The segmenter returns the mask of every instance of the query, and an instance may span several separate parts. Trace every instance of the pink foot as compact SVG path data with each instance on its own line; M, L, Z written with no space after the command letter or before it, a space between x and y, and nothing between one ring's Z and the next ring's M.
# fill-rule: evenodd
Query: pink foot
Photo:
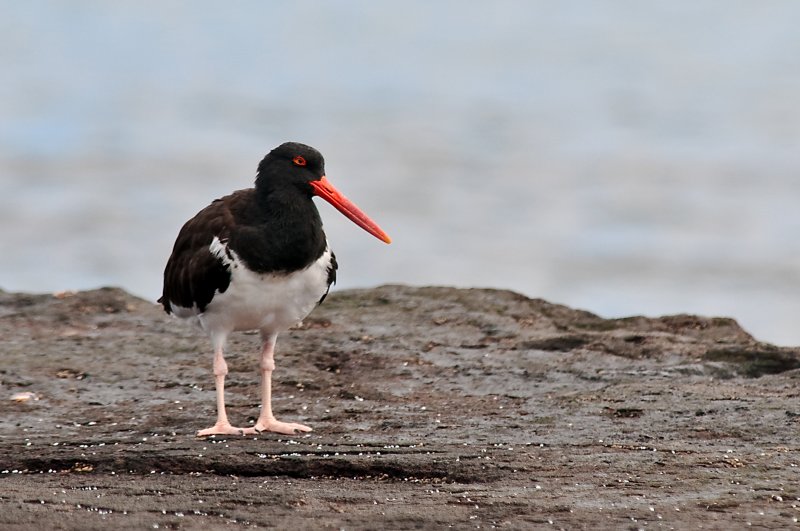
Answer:
M222 423L218 422L213 427L197 431L196 437L204 437L214 435L237 435L241 436L245 435L245 429L234 427L227 422Z
M254 427L244 428L244 435L252 435L264 432L272 432L290 435L294 435L303 432L311 432L313 428L297 423L287 423L275 420L264 422L259 420Z

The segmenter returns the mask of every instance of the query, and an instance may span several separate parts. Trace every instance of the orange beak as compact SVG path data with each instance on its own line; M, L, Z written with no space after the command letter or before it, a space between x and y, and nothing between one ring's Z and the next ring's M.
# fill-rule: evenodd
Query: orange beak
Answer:
M353 203L342 194L328 181L324 174L319 180L309 182L313 189L315 194L328 202L349 219L369 233L388 244L391 243L391 238L373 221Z

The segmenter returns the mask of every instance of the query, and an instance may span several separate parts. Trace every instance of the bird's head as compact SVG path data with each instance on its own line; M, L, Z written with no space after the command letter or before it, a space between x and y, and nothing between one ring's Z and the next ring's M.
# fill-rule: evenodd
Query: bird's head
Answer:
M312 147L301 143L287 142L270 151L259 164L256 189L266 192L277 189L296 188L310 197L314 195L321 197L359 226L377 238L387 243L391 243L390 237L373 221L351 201L338 191L327 179L325 174L324 159L321 153Z
M288 142L275 148L266 155L259 164L258 171L257 186L267 187L271 189L284 187L288 185L293 185L311 193L308 183L321 178L325 175L324 159L321 153L312 147L300 143Z

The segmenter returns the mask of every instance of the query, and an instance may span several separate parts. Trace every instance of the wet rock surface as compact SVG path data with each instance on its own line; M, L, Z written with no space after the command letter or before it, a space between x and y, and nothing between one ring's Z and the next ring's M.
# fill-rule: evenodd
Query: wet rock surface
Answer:
M85 529L182 529L256 527L340 529L411 528L693 528L792 527L800 517L800 350L760 344L730 319L681 316L609 319L505 291L386 286L374 289L335 292L300 326L279 337L273 391L276 416L313 426L312 434L197 439L194 431L212 425L215 414L210 341L194 326L166 317L156 305L111 288L58 296L0 293L0 383L0 529L64 528ZM258 334L235 334L229 342L227 396L233 424L254 423L259 408Z

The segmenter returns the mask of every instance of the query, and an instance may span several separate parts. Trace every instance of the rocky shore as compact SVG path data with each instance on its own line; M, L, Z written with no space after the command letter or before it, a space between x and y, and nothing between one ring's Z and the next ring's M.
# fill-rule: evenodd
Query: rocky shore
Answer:
M780 348L757 341L730 319L689 316L609 319L506 291L428 287L383 286L375 289L334 292L302 325L278 339L273 406L280 419L312 425L313 433L289 437L273 434L200 440L193 433L214 421L215 409L208 338L191 325L167 317L156 305L115 289L48 295L0 293L0 529L189 529L267 527L286 529L386 529L659 528L688 529L789 528L800 519L800 349ZM253 422L258 414L258 335L238 333L229 344L228 410L234 424Z

